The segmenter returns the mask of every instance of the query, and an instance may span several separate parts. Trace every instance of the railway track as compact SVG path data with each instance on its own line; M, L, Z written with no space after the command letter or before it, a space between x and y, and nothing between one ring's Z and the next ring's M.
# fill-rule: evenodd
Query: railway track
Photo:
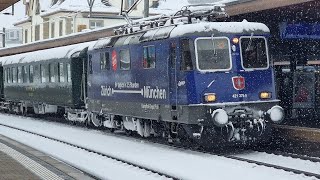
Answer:
M56 138L51 137L41 134L30 131L24 129L11 126L0 123L0 126L6 127L12 129L41 137L47 139L57 142L73 147L86 151L89 153L92 153L115 161L120 162L131 167L136 167L138 172L142 170L148 173L149 174L151 173L157 175L155 176L165 177L162 179L172 179L177 180L182 178L176 177L174 175L166 174L166 173L155 170L149 167L144 166L136 164L137 163L127 161L118 157L113 156L108 154L99 152L89 148L82 146L73 144ZM90 174L90 173L84 172L91 176L95 178L97 178L96 177Z
M292 168L271 163L255 160L249 158L245 158L235 154L230 155L230 154L211 152L207 150L201 150L197 149L193 149L190 150L206 154L217 156L235 160L249 163L276 169L297 174L302 174L309 177L315 177L320 180L320 174L299 169ZM161 176L172 179L182 179L170 174L159 172L148 167L140 166L135 163L127 162L126 160L122 159L103 153L101 153L91 149L77 145L72 144L65 141L43 135L19 128L7 125L0 123L0 126L4 126L10 128L29 133L62 143L75 147L85 150L89 152L98 154L102 156L107 157L138 168L153 173L158 174ZM259 153L273 154L273 155L286 157L291 158L298 159L302 161L308 161L316 163L320 163L320 158L310 157L302 155L288 153L277 151L260 151ZM169 144L165 142L160 142L154 139L149 140L142 138L138 138L139 140L143 140L154 144L160 144L169 148L173 148L179 150L187 151L191 148L183 146L174 144ZM123 137L137 140L137 138L134 138L122 135L118 133L104 132L106 134L118 137ZM257 152L256 150L251 152Z

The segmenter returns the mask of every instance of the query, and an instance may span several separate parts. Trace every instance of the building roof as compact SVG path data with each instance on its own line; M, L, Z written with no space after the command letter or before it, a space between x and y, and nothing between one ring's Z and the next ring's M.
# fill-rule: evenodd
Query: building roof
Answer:
M0 5L0 12L12 5L19 1L20 0L1 0Z
M90 11L89 6L87 0L66 0L61 3L57 3L51 7L51 3L47 0L40 0L41 16L45 16L56 13L61 12L88 12ZM96 0L93 5L92 12L105 13L119 13L120 9L113 6L107 6L101 3L101 1Z

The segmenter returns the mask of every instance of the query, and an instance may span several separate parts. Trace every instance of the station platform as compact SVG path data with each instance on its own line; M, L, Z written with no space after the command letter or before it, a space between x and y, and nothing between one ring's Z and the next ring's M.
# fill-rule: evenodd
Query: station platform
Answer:
M37 180L38 179L47 179L62 180L64 179L68 180L79 179L90 180L95 179L74 168L45 154L27 146L1 135L0 136L0 179L10 180L23 179Z
M273 125L274 130L273 135L273 139L277 141L275 141L277 147L281 148L282 151L288 152L296 154L302 154L314 157L320 157L320 129L316 128L300 127L296 126L280 125Z

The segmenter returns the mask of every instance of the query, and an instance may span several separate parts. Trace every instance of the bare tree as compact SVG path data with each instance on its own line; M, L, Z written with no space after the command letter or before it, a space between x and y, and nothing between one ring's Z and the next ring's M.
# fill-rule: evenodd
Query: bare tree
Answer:
M87 0L90 10L89 11L89 17L91 17L93 5L94 5L95 0Z

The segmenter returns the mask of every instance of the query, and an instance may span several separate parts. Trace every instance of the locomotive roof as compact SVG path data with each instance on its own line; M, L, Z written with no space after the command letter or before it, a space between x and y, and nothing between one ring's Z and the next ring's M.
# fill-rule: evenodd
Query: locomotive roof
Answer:
M263 23L251 22L245 20L241 22L203 22L192 24L180 25L175 28L171 31L170 37L174 37L192 35L207 35L211 36L213 33L215 37L217 35L228 34L251 34L251 33L263 35L264 34L269 34L270 32L269 28L264 24Z
M54 59L70 58L75 54L81 51L85 48L89 46L91 42L86 42L88 43L84 43L66 46L37 51L19 54L11 56L2 57L0 58L0 62L2 62L2 65L7 65L21 63L35 62L40 61L44 61Z

